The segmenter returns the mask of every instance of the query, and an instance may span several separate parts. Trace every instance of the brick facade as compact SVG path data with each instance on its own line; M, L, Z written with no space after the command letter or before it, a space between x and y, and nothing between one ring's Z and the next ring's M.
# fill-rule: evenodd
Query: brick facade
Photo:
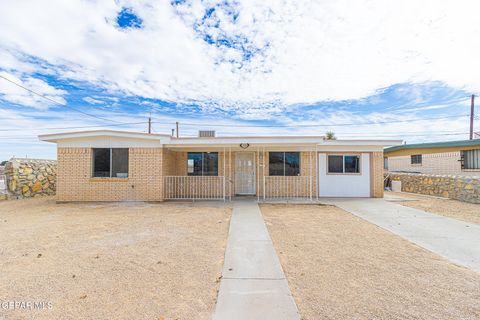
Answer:
M162 174L162 148L129 148L129 176L127 179L119 178L92 178L92 148L58 148L57 154L58 160L57 183L57 201L158 201L162 200L163 187Z
M375 198L382 198L384 194L384 166L383 152L372 152L371 155L370 165L371 183L371 196Z
M388 171L393 172L397 171L414 172L428 174L455 175L480 175L480 170L461 170L460 153L458 150L453 152L447 152L426 154L422 154L422 164L411 164L411 159L410 155L404 156L396 156L388 157Z
M129 177L125 179L121 178L92 178L92 148L58 148L57 201L163 201L164 176L187 176L187 152L180 152L161 147L146 147L144 148L129 148ZM235 152L230 153L219 152L219 176L225 176L225 188L227 195L235 196ZM371 193L373 197L383 197L383 152L372 152L371 163ZM300 176L312 176L312 194L314 198L317 193L317 156L315 152L305 151L300 153ZM255 153L257 194L263 195L264 176L268 176L268 152ZM302 196L307 196L310 192L309 185L300 186ZM309 179L301 180L306 183Z

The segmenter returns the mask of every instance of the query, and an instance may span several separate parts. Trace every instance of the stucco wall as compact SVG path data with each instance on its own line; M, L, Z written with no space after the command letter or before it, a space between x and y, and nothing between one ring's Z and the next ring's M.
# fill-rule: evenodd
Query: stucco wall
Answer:
M416 172L428 174L455 175L480 175L480 170L461 170L460 153L458 150L453 152L449 152L426 154L422 154L422 164L411 164L411 159L410 155L406 156L402 156L388 157L388 172L401 171Z
M389 175L392 180L401 181L402 185L402 191L443 197L474 203L480 203L480 176L465 176L443 175L416 174L410 173L390 173Z
M21 159L13 158L8 161L4 169L4 174L6 178L7 192L7 197L11 199L18 199L49 195L54 195L56 190L56 180L57 162L53 160L25 159Z

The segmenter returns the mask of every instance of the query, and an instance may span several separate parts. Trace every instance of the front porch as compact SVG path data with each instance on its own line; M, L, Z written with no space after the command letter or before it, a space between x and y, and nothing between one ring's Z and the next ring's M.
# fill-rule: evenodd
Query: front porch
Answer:
M316 176L318 169L318 164L316 160L316 151L303 148L264 146L251 146L247 144L241 144L225 147L186 146L178 147L164 148L163 165L163 200L218 200L229 201L236 196L255 196L258 201L281 200L312 200L317 197Z

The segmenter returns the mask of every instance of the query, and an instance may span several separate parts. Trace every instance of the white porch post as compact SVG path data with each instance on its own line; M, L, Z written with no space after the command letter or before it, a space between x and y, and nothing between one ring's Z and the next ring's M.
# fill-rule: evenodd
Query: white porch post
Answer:
M316 167L316 171L315 173L316 177L315 181L316 185L315 191L316 195L316 200L318 200L319 194L319 175L320 177L318 170L319 170L318 165L318 145L315 145L315 155L314 155Z
M226 172L226 150L224 146L223 151L223 199L225 203L226 197L226 178L225 180Z
M229 196L230 202L232 199L233 188L232 171L232 160L231 147L229 147L229 182Z

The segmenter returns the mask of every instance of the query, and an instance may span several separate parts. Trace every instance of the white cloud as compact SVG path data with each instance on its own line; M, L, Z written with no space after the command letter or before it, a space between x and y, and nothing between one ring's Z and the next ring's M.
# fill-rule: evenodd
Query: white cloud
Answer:
M63 90L57 89L51 86L43 80L31 77L26 77L20 78L6 72L0 71L0 75L41 95L54 101L50 101L11 83L4 79L0 79L0 98L13 103L38 109L46 109L52 105L63 104L67 104L63 96L67 93Z
M201 39L203 35L193 29L212 2L195 0L186 5L171 6L170 1L138 1L128 4L143 20L143 29L123 31L115 26L115 18L122 6L122 1L64 1L52 6L46 1L25 1L5 0L0 6L0 48L9 52L16 51L42 59L53 65L61 67L57 71L62 77L90 82L110 90L119 90L127 94L178 102L198 100L228 111L234 111L245 118L255 118L288 105L329 100L354 99L369 96L377 90L397 83L436 80L453 87L480 91L480 78L475 70L480 70L480 39L480 24L476 23L480 2L467 0L407 1L353 1L341 0L312 1L243 0L234 9L239 15L235 21L226 12L232 8L219 8L198 30L215 38L245 39L244 46L254 54L249 61L242 61L242 51L222 46L211 46ZM24 28L26 20L32 28ZM19 68L22 63L13 61Z
M104 102L101 100L90 97L85 97L81 99L90 104L101 104Z

